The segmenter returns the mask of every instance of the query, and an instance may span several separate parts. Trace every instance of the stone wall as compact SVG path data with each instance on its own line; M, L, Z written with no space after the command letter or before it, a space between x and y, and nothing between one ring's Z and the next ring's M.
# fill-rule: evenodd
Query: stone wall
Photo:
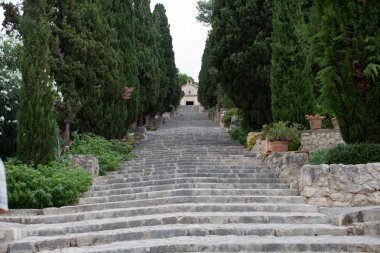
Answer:
M311 130L303 131L301 132L301 136L302 150L308 152L313 152L322 149L330 148L339 144L345 143L344 142L341 136L339 129L318 129L316 130Z
M97 177L99 174L99 163L97 158L92 155L71 155L69 158L73 161L74 165L74 167L79 167L83 168L92 174L93 177Z
M275 172L279 174L280 178L286 179L292 189L300 189L301 167L308 163L308 153L290 152L282 152L280 153L273 153L269 155L266 159L266 163L270 168L275 170Z
M357 206L380 205L380 163L376 163L372 164L348 165L337 164L329 165L306 165L301 168L301 180L300 184L301 195L304 196L309 204L314 204L320 206Z

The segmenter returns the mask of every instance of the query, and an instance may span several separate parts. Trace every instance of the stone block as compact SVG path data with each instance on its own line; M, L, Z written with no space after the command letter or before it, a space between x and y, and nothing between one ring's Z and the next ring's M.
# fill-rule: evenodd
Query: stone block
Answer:
M320 149L324 149L333 147L344 142L338 129L317 129L313 130L301 131L301 142L303 150L303 151L308 152L314 152Z
M97 177L99 174L99 163L98 159L94 156L90 154L86 154L88 155L70 155L69 157L73 162L74 167L79 167L83 168L90 173L93 177Z

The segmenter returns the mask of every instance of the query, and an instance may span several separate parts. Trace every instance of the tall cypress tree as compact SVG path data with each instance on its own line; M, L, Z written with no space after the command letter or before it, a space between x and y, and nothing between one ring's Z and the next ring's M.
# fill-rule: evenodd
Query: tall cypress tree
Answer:
M56 117L54 105L53 81L50 75L49 58L49 45L51 33L50 26L46 11L49 9L45 0L26 0L24 3L24 14L21 21L21 29L24 47L24 52L22 64L22 68L23 82L20 93L20 107L18 115L18 126L17 147L18 157L24 162L29 163L42 164L47 163L53 160L55 156L55 147L57 135L57 130Z
M213 1L212 20L212 26L215 37L215 45L213 51L213 65L218 69L218 79L223 89L237 107L241 108L245 113L248 124L252 127L257 127L272 120L270 105L271 98L269 85L270 81L271 40L272 26L272 1L268 0L249 0L245 1L223 0Z
M213 32L211 31L206 42L204 52L202 58L202 64L199 76L198 101L206 108L210 108L216 106L218 101L218 83L216 77L217 72L215 67L213 66L212 61L213 37Z
M154 22L159 33L159 47L162 51L164 64L162 67L163 74L165 78L163 78L164 84L160 88L161 92L162 100L163 105L160 111L160 113L173 110L179 105L181 97L181 88L178 83L177 70L175 63L175 58L173 48L172 39L170 31L170 26L166 14L166 10L163 4L157 4L153 12Z
M321 53L319 59L321 70L318 75L323 84L322 95L327 106L337 117L343 138L348 143L366 142L373 143L380 143L380 130L379 126L380 116L380 19L380 2L375 0L369 1L345 0L333 1L317 0L315 7L321 21L321 29L315 41Z
M159 75L160 71L157 45L157 33L153 23L152 13L150 12L149 0L134 0L134 7L136 18L136 46L138 65L138 76L140 87L140 104L139 109L140 113L138 123L139 127L143 125L145 116L151 115L156 109L155 107L159 96Z
M134 90L130 98L121 109L125 118L126 127L136 120L138 113L139 99L140 101L139 92L140 89L137 71L138 71L137 66L138 66L136 52L135 25L135 16L132 1L114 0L102 1L103 8L102 12L106 15L109 25L116 31L118 40L117 49L118 55L120 56L119 73L120 83L121 87L132 87Z
M304 115L313 113L314 108L313 89L310 73L306 67L305 69L308 49L306 41L303 41L299 31L304 23L304 18L301 9L302 0L274 0L273 25L273 34L271 75L272 109L273 117L275 121L283 121L296 122L301 124L305 123Z

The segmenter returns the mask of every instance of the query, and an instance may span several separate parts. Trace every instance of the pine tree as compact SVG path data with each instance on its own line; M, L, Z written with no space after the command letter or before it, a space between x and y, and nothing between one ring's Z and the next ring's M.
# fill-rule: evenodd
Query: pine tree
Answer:
M49 45L51 33L50 26L46 11L49 9L45 0L26 0L24 3L24 14L21 21L21 30L23 39L24 49L22 68L23 82L20 93L20 107L18 115L18 128L17 145L18 157L24 162L28 163L43 164L52 161L55 157L55 147L57 135L57 131L56 116L54 108L54 104L53 81L50 75L49 58Z
M215 39L215 45L213 48L213 64L218 71L218 79L223 89L235 104L245 112L247 121L251 126L256 128L263 124L272 121L272 116L270 106L270 62L271 58L272 6L270 0L249 0L245 1L223 0L213 2L212 19L212 26Z
M140 113L139 117L138 124L141 127L144 123L145 116L152 115L152 112L155 112L157 108L155 108L159 94L159 75L160 71L157 45L157 33L153 23L152 13L150 12L149 0L134 0L134 7L136 18L136 47L138 63L138 76L140 87L140 102L139 111Z
M170 26L166 14L166 10L163 4L156 4L153 14L155 24L157 29L159 33L159 48L162 50L163 54L164 65L162 67L163 74L165 78L163 78L164 84L160 87L161 93L160 97L162 98L163 105L160 111L162 113L167 111L171 111L178 107L181 97L181 88L178 83L177 70L175 63L175 58L173 49L172 38L170 32Z
M315 41L321 50L318 60L322 69L318 75L323 84L322 93L326 105L337 117L343 138L348 143L368 142L373 143L380 143L380 130L379 126L380 114L380 78L379 74L380 68L380 1L373 1L342 0L336 1L316 0L315 7L321 21L321 29Z
M314 108L313 89L310 73L306 67L306 58L308 51L307 43L302 38L300 34L300 30L304 24L304 17L301 8L302 0L274 0L272 47L271 84L272 110L274 121L284 121L295 122L301 124L305 123L305 115L313 113Z

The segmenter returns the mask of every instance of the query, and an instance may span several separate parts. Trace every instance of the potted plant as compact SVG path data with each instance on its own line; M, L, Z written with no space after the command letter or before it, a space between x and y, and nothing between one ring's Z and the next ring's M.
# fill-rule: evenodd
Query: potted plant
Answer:
M305 117L308 121L309 120L311 130L312 129L321 129L322 127L322 121L327 117L317 114L315 115L305 115Z
M269 140L268 139L268 132L271 127L273 127L273 123L269 124L267 124L263 125L262 132L260 136L261 140L261 150L262 156L264 156L271 152L271 144Z
M289 142L298 137L298 131L296 126L288 126L288 122L277 122L275 123L274 123L272 128L269 129L267 136L269 141L271 141L271 148L272 152L287 152L288 148Z

